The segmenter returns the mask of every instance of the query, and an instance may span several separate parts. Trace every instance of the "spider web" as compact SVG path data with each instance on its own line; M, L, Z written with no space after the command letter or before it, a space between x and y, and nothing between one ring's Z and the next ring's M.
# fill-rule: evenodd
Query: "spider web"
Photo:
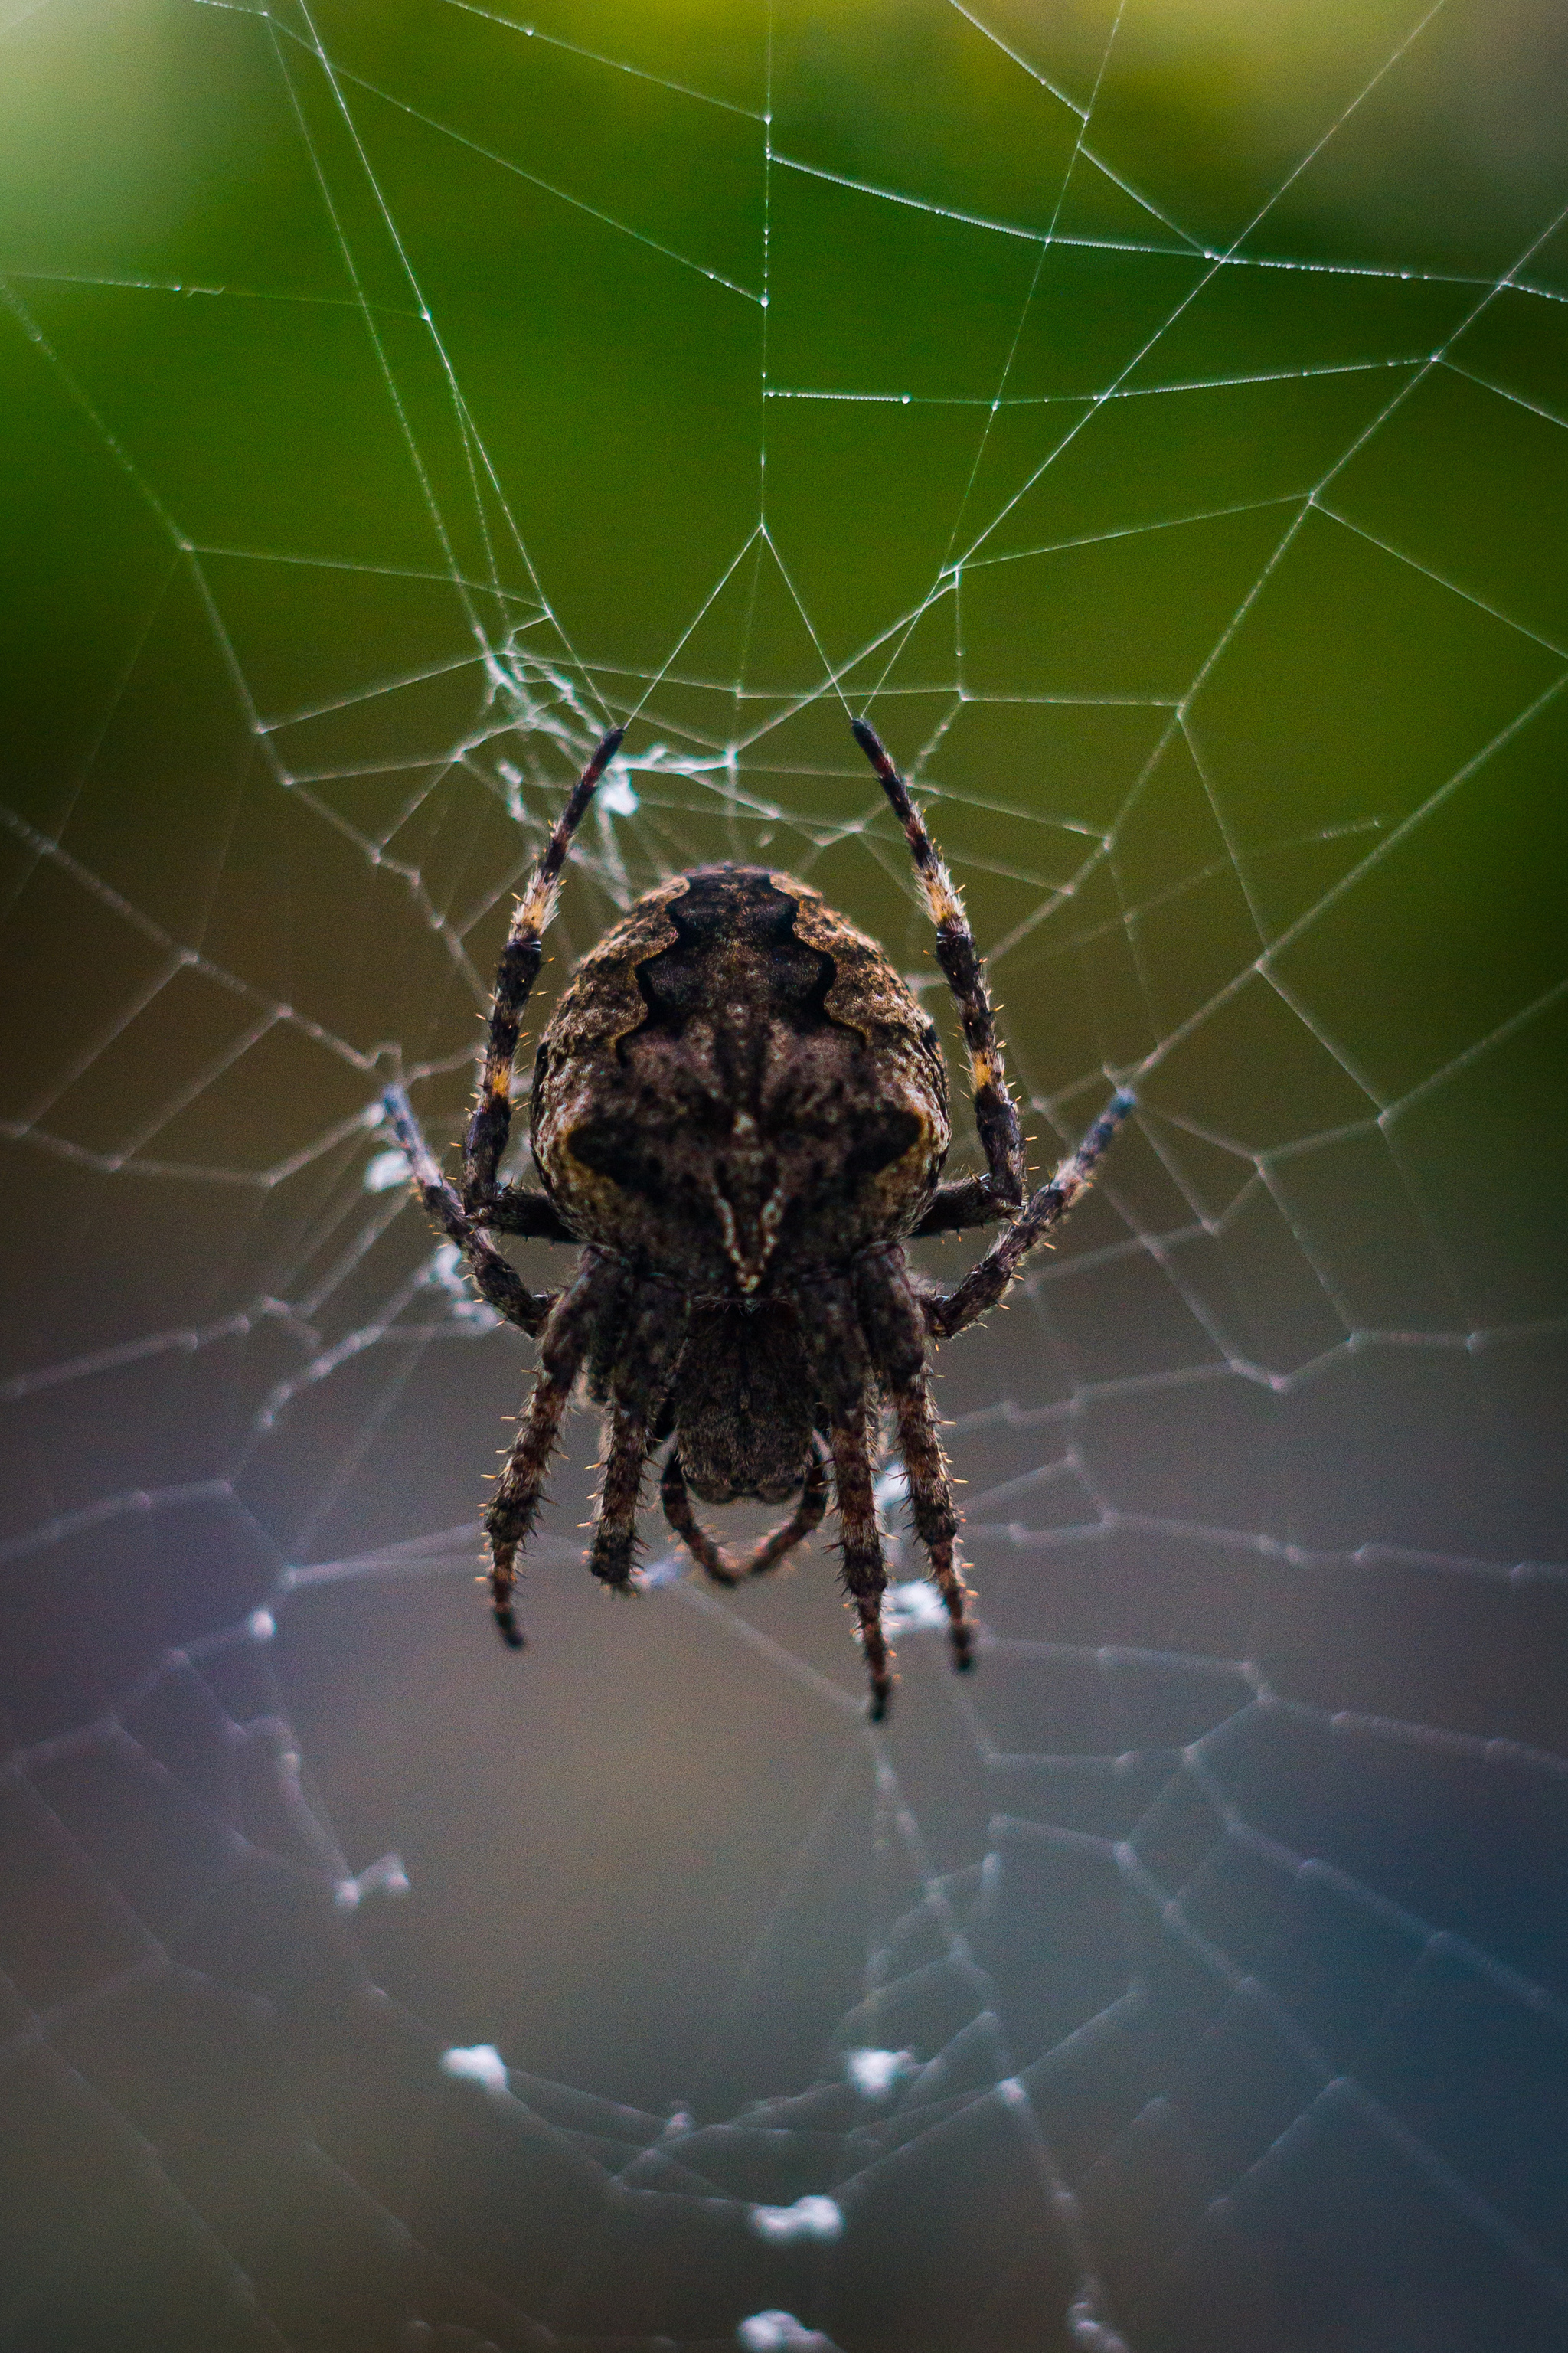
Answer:
M1561 1423L1562 765L1568 642L1560 562L1568 238L1550 23L1471 7L1291 14L1244 31L1219 7L537 10L418 0L391 11L48 0L5 11L5 369L14 667L4 808L10 1331L0 1605L0 2076L7 2108L0 2347L1004 2348L1547 2348L1568 2326ZM1047 1164L1126 1080L1142 1104L1095 1193L1004 1315L943 1351L941 1387L984 1637L977 1678L953 1682L886 1473L902 1691L877 1734L823 1549L752 1595L718 1598L650 1537L646 1599L609 1605L579 1567L594 1440L579 1416L524 1590L528 1659L500 1657L472 1592L479 1484L530 1365L411 1210L378 1104L395 1074L449 1145L510 897L595 735L630 722L565 891L542 995L637 891L698 860L742 855L802 872L885 941L953 1040L900 842L845 724L865 708L912 773L989 955L1037 1162Z

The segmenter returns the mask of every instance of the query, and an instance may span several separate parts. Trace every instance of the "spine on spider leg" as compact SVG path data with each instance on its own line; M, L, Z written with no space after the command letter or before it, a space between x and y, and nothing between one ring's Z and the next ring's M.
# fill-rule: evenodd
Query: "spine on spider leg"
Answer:
M971 1066L973 1113L991 1178L991 1198L1006 1207L1022 1201L1022 1130L1008 1091L985 976L959 893L893 761L868 723L858 719L850 723L857 741L874 768L904 829L936 935L936 955L957 1007Z

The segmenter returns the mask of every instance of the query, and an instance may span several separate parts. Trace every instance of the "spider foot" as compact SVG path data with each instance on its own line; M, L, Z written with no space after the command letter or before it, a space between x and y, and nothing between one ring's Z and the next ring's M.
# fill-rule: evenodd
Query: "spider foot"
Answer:
M644 1588L639 1574L634 1567L629 1567L622 1573L612 1573L590 1563L592 1572L607 1593L623 1598L637 1598Z
M973 1597L964 1582L963 1569L955 1559L953 1537L951 1533L934 1539L931 1547L932 1574L947 1616L949 1645L955 1672L970 1672L974 1665L975 1626L967 1610Z
M517 1624L513 1599L515 1546L497 1546L493 1554L489 1579L492 1611L500 1639L509 1649L519 1650L526 1646L526 1637Z
M591 1573L607 1591L622 1595L634 1594L638 1590L636 1577L638 1546L634 1529L605 1527L602 1522L587 1561Z
M879 1590L874 1594L861 1593L856 1597L859 1636L869 1688L868 1720L875 1725L885 1721L890 1705L894 1681L892 1656L888 1648L881 1622L881 1598Z

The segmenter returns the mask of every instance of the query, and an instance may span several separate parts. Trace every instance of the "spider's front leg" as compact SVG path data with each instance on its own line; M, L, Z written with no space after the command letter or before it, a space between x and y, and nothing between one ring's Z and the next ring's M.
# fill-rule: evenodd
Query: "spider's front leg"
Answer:
M616 727L601 739L553 828L547 845L517 904L499 964L489 1021L478 1103L465 1136L463 1202L470 1213L481 1213L496 1204L496 1173L510 1131L512 1073L523 1013L542 960L542 938L555 905L561 874L573 837L589 806L600 778L623 741L626 729ZM510 1230L531 1232L544 1229L511 1226ZM550 1238L572 1239L564 1231Z
M1072 1155L1062 1162L1050 1180L1038 1189L1020 1216L1006 1227L988 1251L950 1293L924 1296L921 1304L927 1327L938 1338L959 1333L998 1303L1018 1274L1026 1257L1067 1215L1093 1181L1100 1159L1137 1102L1130 1092L1119 1091Z
M941 1185L916 1231L921 1235L950 1231L989 1221L1023 1203L1026 1175L1022 1130L1007 1083L983 962L978 954L963 902L889 754L867 721L852 721L852 733L875 770L906 834L922 893L936 931L936 955L957 1008L970 1060L974 1118L986 1161L986 1175Z
M408 1166L414 1185L429 1219L459 1248L482 1299L500 1314L531 1335L540 1335L560 1294L533 1293L480 1230L455 1188L442 1172L424 1137L402 1086L388 1087L383 1099L386 1117Z

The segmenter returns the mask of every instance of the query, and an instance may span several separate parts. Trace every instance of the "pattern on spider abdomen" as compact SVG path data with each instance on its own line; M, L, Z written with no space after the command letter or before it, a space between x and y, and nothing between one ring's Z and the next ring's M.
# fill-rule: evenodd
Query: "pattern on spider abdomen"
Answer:
M585 1240L679 1282L697 1297L760 1304L820 1268L841 1267L868 1245L902 1239L916 1224L933 1193L950 1142L945 1074L933 1026L879 948L800 881L766 870L725 866L698 870L647 894L584 960L541 1039L533 1083L532 1149L548 1193L567 1223Z

